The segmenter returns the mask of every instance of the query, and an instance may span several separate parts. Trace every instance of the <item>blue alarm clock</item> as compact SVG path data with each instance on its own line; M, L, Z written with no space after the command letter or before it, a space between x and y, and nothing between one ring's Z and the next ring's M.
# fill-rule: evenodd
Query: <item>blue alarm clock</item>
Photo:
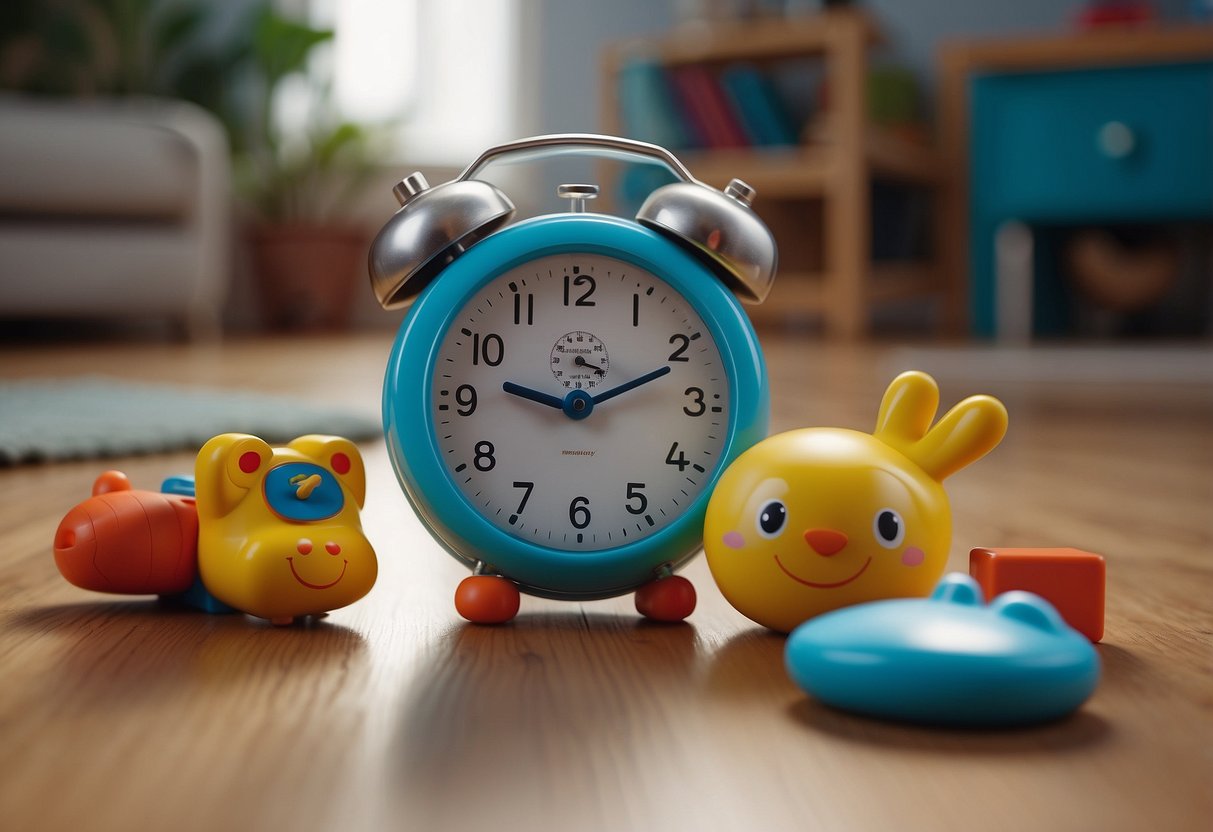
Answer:
M962 573L951 573L941 578L931 597L888 600L856 605L819 616L797 627L787 639L785 664L792 679L807 692L829 705L875 716L941 725L992 726L1021 725L1059 718L1078 708L1093 693L1100 676L1100 659L1088 639L1070 627L1046 600L1030 592L1014 591L1001 594L986 605L977 581Z
M759 303L769 291L777 260L772 236L750 208L754 190L736 179L722 192L697 181L674 155L654 145L612 137L579 134L535 137L489 149L456 179L432 188L419 173L406 178L394 188L401 207L380 232L369 254L372 285L384 308L410 307L391 352L384 385L383 414L388 452L409 501L440 544L474 571L456 591L456 609L467 619L482 623L506 622L518 612L519 592L560 599L595 599L637 591L637 608L654 619L681 620L695 607L694 589L673 571L699 551L707 500L720 473L737 455L766 435L770 399L760 345L737 296ZM501 190L476 176L491 160L572 153L664 163L678 180L651 193L634 220L594 213L585 206L598 192L592 184L561 185L558 194L570 199L570 212L511 223L515 206Z

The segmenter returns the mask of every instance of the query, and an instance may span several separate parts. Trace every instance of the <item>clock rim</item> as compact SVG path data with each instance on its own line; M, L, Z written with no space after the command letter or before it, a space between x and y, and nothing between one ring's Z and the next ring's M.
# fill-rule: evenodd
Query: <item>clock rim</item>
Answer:
M626 220L601 214L568 214L536 217L499 230L459 257L421 294L400 326L386 369L383 399L383 422L389 457L406 497L433 537L457 560L472 567L479 561L491 565L529 594L569 600L586 600L623 595L652 580L664 565L677 570L700 551L706 506L719 476L740 453L766 436L769 417L769 390L762 351L756 335L738 300L704 264L658 233ZM699 315L715 341L729 378L730 412L720 463L683 515L646 539L599 550L569 550L527 542L496 527L464 496L443 463L434 428L432 374L443 339L458 314L478 291L507 271L529 261L574 251L613 257L648 271L680 293Z

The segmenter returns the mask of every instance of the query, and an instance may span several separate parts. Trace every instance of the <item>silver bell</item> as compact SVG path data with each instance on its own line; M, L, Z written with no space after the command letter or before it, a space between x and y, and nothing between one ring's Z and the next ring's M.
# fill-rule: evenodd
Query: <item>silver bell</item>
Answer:
M750 207L755 190L739 179L733 179L722 192L700 182L678 182L661 187L647 198L635 217L640 223L679 240L714 266L729 287L744 301L760 304L770 292L777 265L777 248L771 233Z
M371 245L368 262L372 287L379 302L386 309L402 308L412 303L421 292L443 269L466 249L506 224L515 212L514 204L497 188L481 180L455 180L431 188L423 175L418 172L406 177L393 188L401 207L382 228Z

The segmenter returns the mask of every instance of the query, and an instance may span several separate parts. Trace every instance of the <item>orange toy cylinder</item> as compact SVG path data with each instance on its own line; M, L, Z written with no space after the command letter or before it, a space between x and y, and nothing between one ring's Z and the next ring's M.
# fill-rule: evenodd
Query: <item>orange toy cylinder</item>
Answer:
M90 590L123 594L170 594L183 592L191 586L197 575L197 514L193 499L148 491L118 490L93 496L71 509L60 523L54 538L54 557L60 572L72 584Z

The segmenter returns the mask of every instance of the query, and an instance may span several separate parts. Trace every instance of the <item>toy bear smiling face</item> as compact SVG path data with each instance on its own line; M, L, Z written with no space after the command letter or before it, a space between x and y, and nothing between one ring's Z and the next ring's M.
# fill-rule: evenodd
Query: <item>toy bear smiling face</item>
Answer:
M350 604L365 595L377 577L377 562L372 548L362 532L359 514L365 495L365 474L361 458L353 443L336 437L305 436L277 449L249 435L227 434L211 439L199 453L196 469L199 526L199 570L208 590L224 603L253 615L281 622L303 615L318 614Z
M874 434L831 428L802 429L773 436L743 453L722 475L709 504L705 527L705 548L712 573L725 597L742 613L764 626L787 632L814 615L844 606L891 597L927 595L945 568L951 539L951 515L941 479L985 454L999 442L1007 426L1003 405L988 396L974 396L958 405L928 431L938 403L938 388L928 375L911 372L898 377L887 390Z

